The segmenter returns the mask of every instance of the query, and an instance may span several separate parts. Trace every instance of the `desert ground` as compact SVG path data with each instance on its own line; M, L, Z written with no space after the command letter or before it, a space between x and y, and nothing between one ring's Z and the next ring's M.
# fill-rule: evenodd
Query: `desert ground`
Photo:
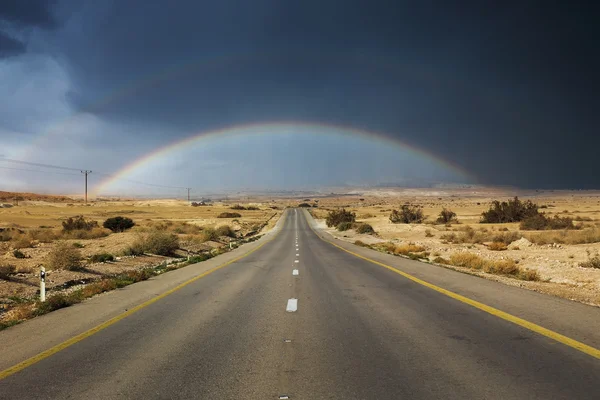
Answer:
M234 245L253 238L271 229L277 220L282 208L269 203L244 203L242 207L251 209L231 210L239 203L215 203L193 207L187 201L169 200L93 201L87 204L58 197L30 196L26 195L17 203L5 196L0 208L0 321L10 315L9 310L15 305L35 300L39 292L39 272L42 265L47 269L46 287L49 295L79 289L89 283L120 274L152 267L203 254L215 255L228 250L230 241ZM176 248L167 254L160 255L145 251L141 254L132 254L130 249L146 237L157 231L166 233L177 238ZM52 252L65 245L79 253L81 259L78 268L52 268L49 259ZM115 233L102 227L105 220L117 216L128 217L135 223L134 227L123 232ZM98 225L89 230L65 232L62 225L68 218L82 216L86 222L96 221ZM94 262L93 256L108 255L113 256L113 260L108 262ZM241 216L218 218L224 212L237 213Z
M378 245L390 243L400 247L413 245L423 250L416 258L430 262L437 259L447 262L457 253L473 254L486 260L513 260L519 268L537 272L537 280L529 281L454 265L443 266L508 284L558 296L596 306L600 306L600 270L597 264L589 261L598 259L600 248L600 192L582 191L523 191L477 188L460 189L426 189L368 190L341 197L328 197L317 199L318 207L309 209L320 226L341 240L364 243L382 250ZM540 206L540 211L549 216L569 217L579 229L569 230L545 230L541 231L521 230L518 223L480 223L482 212L488 210L493 200L505 201L516 195L522 200L530 200ZM374 228L375 234L359 234L353 229L342 231L326 226L325 218L329 211L343 207L356 214L356 221L370 224ZM391 223L389 217L392 209L399 209L402 204L420 205L425 215L425 222L416 224ZM458 223L442 224L434 222L443 208L455 211ZM508 240L504 249L493 251L491 245L497 235Z
M47 267L47 287L49 295L72 292L104 279L159 266L202 254L214 256L234 245L258 236L272 228L285 207L308 206L318 225L339 239L431 263L504 283L593 305L600 306L600 268L589 260L597 260L600 249L600 192L580 191L520 191L505 189L473 188L399 189L330 189L319 192L290 193L246 196L195 206L181 200L94 200L88 204L64 197L23 194L16 205L14 194L4 193L0 202L0 320L13 317L10 310L24 303L33 303L39 294L39 266ZM546 216L570 217L577 229L532 231L520 229L519 223L480 223L481 216L494 200L505 201L515 196L535 203ZM361 234L352 229L342 231L326 226L325 219L329 212L343 208L356 214L356 223L368 223L375 232ZM167 254L131 250L153 232L165 232L177 238L176 248ZM475 268L456 263L457 255L475 256L487 262L507 262L526 273L526 278L483 267ZM82 263L76 268L52 268L49 257L61 247L76 248ZM391 210L399 210L405 203L420 208L426 216L421 223L391 223ZM135 226L123 232L114 233L102 227L105 220L117 216L126 217L135 221ZM82 215L85 221L97 221L97 226L87 231L64 232L63 221ZM449 223L436 223L437 216L443 208L456 212L456 219ZM113 261L101 262L93 259L100 255L113 255ZM224 212L237 213L241 216L217 217Z

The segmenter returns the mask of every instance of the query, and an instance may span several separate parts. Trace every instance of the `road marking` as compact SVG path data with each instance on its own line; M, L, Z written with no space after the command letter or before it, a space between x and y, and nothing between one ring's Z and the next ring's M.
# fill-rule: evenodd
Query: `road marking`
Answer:
M495 308L430 283L405 272L346 249L320 236L314 229L309 222L310 229L322 240L341 250L359 258L380 266L400 275L418 284L422 285L447 296L504 320L554 340L598 359L600 359L600 349L595 348L551 330Z
M299 254L299 253L297 253L296 255L298 258Z
M295 260L294 263L299 263L299 260Z
M53 355L103 330L125 318L141 310L194 282L201 279L214 272L238 261L257 251L265 245L275 239L277 235L274 236L258 246L244 254L224 263L190 279L169 290L118 315L88 330L42 352L11 367L0 372L0 380L1 380Z
M293 312L297 311L298 303L298 299L292 298L293 299L289 299L287 304L286 311L289 312Z
M299 271L298 269L294 269L292 274L295 276L298 276L299 275Z

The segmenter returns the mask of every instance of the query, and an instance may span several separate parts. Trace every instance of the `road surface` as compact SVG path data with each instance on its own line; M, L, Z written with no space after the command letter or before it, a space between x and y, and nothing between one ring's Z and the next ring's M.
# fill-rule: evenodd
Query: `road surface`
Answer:
M255 252L194 282L90 336L0 381L0 399L279 399L423 399L600 399L600 360L585 353L449 297L333 246L314 233L303 210L290 210L284 214L280 232ZM504 290L506 286L438 268L458 280L469 279ZM552 303L556 300L536 294L537 301ZM510 287L526 296L530 292ZM600 315L589 306L591 316ZM410 260L396 259L399 265Z

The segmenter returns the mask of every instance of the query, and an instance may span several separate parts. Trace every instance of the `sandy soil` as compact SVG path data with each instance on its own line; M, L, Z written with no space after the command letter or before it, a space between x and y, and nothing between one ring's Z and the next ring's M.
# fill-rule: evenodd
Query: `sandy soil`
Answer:
M523 238L504 251L491 251L485 244L452 244L442 240L439 236L454 232L459 235L467 225L477 230L484 228L492 233L507 229L511 232L518 232L526 237L538 234L547 235L553 232L519 231L518 224L480 224L479 220L482 212L488 209L492 200L506 200L516 193L493 190L446 190L409 189L392 192L388 191L363 192L351 197L320 199L318 208L310 209L317 218L324 218L328 209L343 206L357 214L357 221L369 223L376 230L376 235L361 235L352 230L341 232L326 227L323 219L318 220L321 226L336 237L351 242L358 240L368 244L380 242L391 242L399 244L412 243L426 247L430 261L439 256L448 259L452 253L469 252L490 259L513 259L522 267L537 270L543 280L539 282L529 282L452 267L461 270L505 283L559 296L586 303L600 306L600 269L584 268L579 265L588 259L590 254L600 253L600 243L570 245L553 243L536 245ZM600 226L600 192L575 192L546 192L518 193L522 199L529 199L548 208L540 209L550 215L571 216L587 227ZM444 207L457 213L460 224L453 224L449 227L433 223L415 224L392 224L389 220L390 211L406 203L421 205L428 220L433 221Z
M0 229L12 228L27 233L33 230L61 232L63 221L70 217L82 215L87 219L96 220L101 225L105 219L115 216L126 216L136 221L136 227L124 233L112 233L105 237L87 240L77 239L63 240L71 245L77 243L84 258L101 253L108 253L118 256L135 241L143 230L156 223L169 221L184 222L204 227L218 227L222 225L230 225L241 238L256 233L256 228L266 224L261 232L272 229L281 210L270 209L271 204L251 203L261 210L230 210L231 204L218 203L209 206L191 207L187 202L175 200L119 201L94 202L88 205L80 203L52 202L37 199L20 201L18 206L7 208L0 208ZM14 265L18 274L11 275L9 280L0 279L0 306L9 304L17 298L36 296L39 283L38 276L39 266L44 264L48 254L56 245L56 241L48 243L33 241L31 246L20 249L27 258L17 259L12 252L17 246L13 241L0 242L0 265ZM111 274L158 265L169 258L158 256L121 257L114 262L91 264L87 264L84 271L47 271L47 288L52 291L80 282L87 282ZM224 211L241 213L242 217L233 219L216 217ZM219 240L206 243L207 250L227 245ZM186 235L180 235L183 244Z

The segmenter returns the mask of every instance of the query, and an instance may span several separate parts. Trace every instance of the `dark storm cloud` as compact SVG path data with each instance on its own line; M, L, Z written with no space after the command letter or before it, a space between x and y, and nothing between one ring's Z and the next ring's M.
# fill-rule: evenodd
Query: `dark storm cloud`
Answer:
M56 42L74 85L70 98L74 107L116 121L145 121L182 134L240 123L291 119L345 124L360 128L381 131L437 153L480 175L484 183L542 187L600 187L596 158L600 109L600 55L597 49L599 11L595 2L497 2L310 1L295 2L261 0L257 1L186 2L146 1L91 2L61 32ZM28 22L44 20L30 16Z
M58 26L57 22L51 11L55 1L36 0L4 0L0 2L0 59L19 55L25 53L27 49L26 39L18 38L19 35L12 35L6 31L19 32L33 28L54 29Z
M26 45L22 42L13 38L6 34L0 31L0 59L3 58L14 56L24 53L26 50Z
M19 26L30 27L37 27L49 29L57 27L57 22L51 10L57 1L39 0L3 0L0 4L0 20L4 20L15 24Z

